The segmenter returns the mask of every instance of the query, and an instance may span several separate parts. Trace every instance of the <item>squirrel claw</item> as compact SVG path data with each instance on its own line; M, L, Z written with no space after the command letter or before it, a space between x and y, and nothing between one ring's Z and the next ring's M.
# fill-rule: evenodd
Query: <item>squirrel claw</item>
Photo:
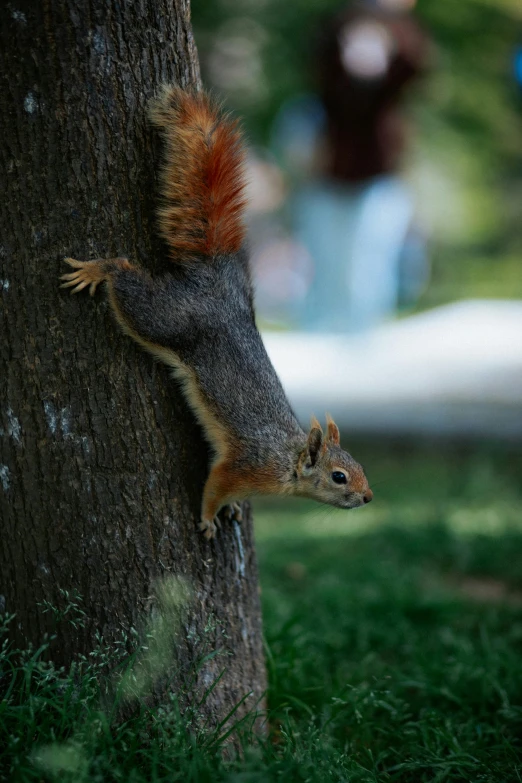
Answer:
M63 288L72 288L71 293L74 294L79 292L88 286L90 295L93 296L99 283L103 282L105 276L97 261L83 262L70 258L63 259L69 266L73 267L76 271L62 275L60 279L64 281L60 287Z
M243 518L241 506L238 502L234 502L229 504L224 507L224 516L226 520L230 521L234 520L238 522L242 522Z
M204 535L207 540L209 540L215 537L218 525L220 527L220 521L215 516L213 520L203 519L199 524L199 529Z

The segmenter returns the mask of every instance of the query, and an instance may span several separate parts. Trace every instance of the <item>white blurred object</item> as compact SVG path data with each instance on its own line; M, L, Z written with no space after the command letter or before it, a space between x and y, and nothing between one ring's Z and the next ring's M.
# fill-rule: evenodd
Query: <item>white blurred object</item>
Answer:
M339 47L342 65L348 73L360 79L380 79L387 73L395 48L394 40L383 25L373 20L365 20L356 22L351 22L343 27L339 34Z
M312 261L305 247L289 238L274 238L254 248L251 258L251 263L254 273L256 297L256 303L265 317L269 317L273 308L277 312L278 306L286 305L289 310L295 302L300 303L306 295L313 272Z
M357 335L313 334L264 334L265 345L299 418L307 425L312 413L322 416L329 410L341 428L354 432L455 434L516 438L522 437L522 301L460 301Z

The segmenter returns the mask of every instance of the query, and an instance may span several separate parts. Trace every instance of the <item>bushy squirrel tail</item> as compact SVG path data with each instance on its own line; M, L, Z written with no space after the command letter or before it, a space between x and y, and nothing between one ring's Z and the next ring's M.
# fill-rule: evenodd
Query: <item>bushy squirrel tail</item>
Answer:
M160 229L169 246L172 260L178 262L189 261L200 255L212 256L238 251L244 239L243 215L246 203L244 171L245 151L237 122L223 114L211 98L203 92L188 92L173 86L166 86L157 100L152 103L150 114L152 123L161 130L165 141L165 157L161 177L161 188L163 203L158 212Z

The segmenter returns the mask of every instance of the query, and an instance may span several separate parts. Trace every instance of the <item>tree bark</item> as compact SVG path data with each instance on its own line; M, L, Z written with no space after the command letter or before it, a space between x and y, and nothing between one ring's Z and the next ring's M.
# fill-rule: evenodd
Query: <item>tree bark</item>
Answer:
M64 605L63 590L80 592L87 619L83 629L59 624L51 656L62 665L93 648L97 632L110 644L131 628L143 628L154 609L156 586L169 576L182 576L193 588L187 618L175 648L176 674L164 679L174 688L206 648L220 649L226 656L207 660L198 676L199 688L207 687L224 667L226 672L204 706L217 720L250 690L249 707L265 690L257 575L251 516L247 507L243 524L225 522L216 539L209 544L197 530L202 489L207 473L208 452L197 424L165 368L156 364L118 331L103 297L72 296L58 288L65 254L81 259L125 255L157 271L164 251L155 234L154 212L158 145L147 121L147 101L164 81L184 86L199 83L199 68L190 26L189 0L16 0L0 7L0 43L3 83L0 96L1 171L3 180L0 221L0 380L1 396L0 507L2 518L0 553L0 611L16 614L17 643L38 643L54 629L52 613L42 611L41 602Z

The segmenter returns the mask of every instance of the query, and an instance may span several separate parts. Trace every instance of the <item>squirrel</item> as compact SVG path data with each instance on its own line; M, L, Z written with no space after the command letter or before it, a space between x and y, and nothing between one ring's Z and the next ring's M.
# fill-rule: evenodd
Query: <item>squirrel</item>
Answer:
M210 470L203 492L200 529L208 539L215 537L220 508L241 522L240 500L255 494L297 495L349 510L369 502L373 496L362 468L340 445L339 429L329 415L325 434L314 417L308 434L301 428L267 354L255 322L253 290L245 241L245 149L237 121L227 116L207 93L167 86L151 106L151 120L164 136L164 162L160 173L162 202L158 215L160 231L167 244L172 267L170 272L157 278L123 258L99 259L84 262L69 258L64 259L74 271L62 275L63 286L76 293L88 287L92 296L101 282L106 283L110 306L122 330L148 351L171 368L213 451Z

